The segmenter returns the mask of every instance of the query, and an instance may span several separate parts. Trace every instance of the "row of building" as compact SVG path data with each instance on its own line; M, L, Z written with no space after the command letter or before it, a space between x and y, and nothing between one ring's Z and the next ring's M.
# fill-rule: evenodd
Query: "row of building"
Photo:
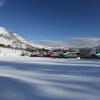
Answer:
M54 49L50 50L42 49L37 49L31 52L22 52L21 56L22 54L22 56L29 55L31 57L37 56L38 57L50 57L65 58L78 58L76 57L84 58L100 58L100 48L82 48L78 49L74 48L71 48L67 49Z

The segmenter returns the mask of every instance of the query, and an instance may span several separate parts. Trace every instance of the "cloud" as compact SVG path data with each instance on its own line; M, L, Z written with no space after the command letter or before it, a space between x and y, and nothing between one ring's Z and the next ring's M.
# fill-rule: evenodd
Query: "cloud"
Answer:
M51 48L58 48L69 47L68 43L67 45L65 41L60 41L48 40L42 40L44 41L39 41L36 43L44 45Z
M73 47L94 47L100 45L100 38L90 38L86 37L88 38L84 37L85 38L81 37L76 37L78 38L73 38L69 41L67 43Z
M0 0L0 7L3 7L5 4L5 0Z
M51 47L55 47L53 48L58 47L63 47L61 48L66 47L75 47L79 48L86 47L91 47L100 46L100 38L87 38L83 37L85 38L81 37L76 37L78 38L71 38L67 39L64 41L55 41L49 40L45 41L47 40L43 41L39 41L38 43L41 44Z

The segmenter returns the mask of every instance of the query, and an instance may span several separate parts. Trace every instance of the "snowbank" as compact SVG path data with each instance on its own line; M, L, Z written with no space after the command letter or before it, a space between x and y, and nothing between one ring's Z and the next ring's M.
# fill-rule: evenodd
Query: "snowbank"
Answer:
M4 48L0 47L0 56L19 56L21 54L22 50L18 50L10 48Z

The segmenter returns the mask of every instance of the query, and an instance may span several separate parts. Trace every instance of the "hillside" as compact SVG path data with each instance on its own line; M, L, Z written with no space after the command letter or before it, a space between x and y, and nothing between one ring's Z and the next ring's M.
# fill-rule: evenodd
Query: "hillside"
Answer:
M31 48L44 48L44 46L40 45L38 45L34 43L23 38L14 32L8 30L8 29L1 27L0 28L0 44L9 45L12 47L13 47L17 48L15 47L20 48L24 48L22 49Z

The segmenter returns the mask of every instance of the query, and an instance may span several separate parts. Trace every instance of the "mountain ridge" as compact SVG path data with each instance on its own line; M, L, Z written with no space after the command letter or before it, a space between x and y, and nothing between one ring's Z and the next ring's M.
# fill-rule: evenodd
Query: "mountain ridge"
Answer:
M64 41L58 41L50 40L34 41L30 41L26 39L25 39L17 34L17 33L11 31L3 27L0 27L0 44L11 45L13 47L25 48L23 49L28 48L34 47L37 48L44 48L48 49L53 48L72 48L70 47L75 48L88 48L86 47L91 48L96 47L100 47L100 38L96 38L80 37L76 37L67 39Z
M0 28L0 42L1 44L10 45L13 47L15 47L24 48L24 49L29 47L32 48L30 47L39 48L44 48L44 46L40 45L38 45L34 43L31 41L29 41L20 36L14 32L8 30L8 29L1 27ZM46 47L45 46L45 48L46 48Z

